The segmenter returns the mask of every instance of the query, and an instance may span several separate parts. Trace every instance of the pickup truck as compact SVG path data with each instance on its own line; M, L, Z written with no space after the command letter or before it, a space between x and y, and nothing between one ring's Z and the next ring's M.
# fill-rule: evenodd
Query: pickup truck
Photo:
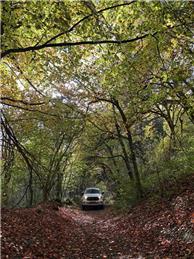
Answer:
M103 196L104 192L101 192L99 188L95 188L91 187L93 188L86 188L84 192L82 193L81 204L82 210L84 210L89 207L97 207L103 209L104 209L104 203Z

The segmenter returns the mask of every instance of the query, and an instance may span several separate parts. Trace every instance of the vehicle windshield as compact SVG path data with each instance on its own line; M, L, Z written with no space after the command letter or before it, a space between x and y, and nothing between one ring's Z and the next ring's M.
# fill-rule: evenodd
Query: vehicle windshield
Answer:
M92 193L92 194L96 194L100 193L100 190L98 189L86 189L85 193L87 194Z

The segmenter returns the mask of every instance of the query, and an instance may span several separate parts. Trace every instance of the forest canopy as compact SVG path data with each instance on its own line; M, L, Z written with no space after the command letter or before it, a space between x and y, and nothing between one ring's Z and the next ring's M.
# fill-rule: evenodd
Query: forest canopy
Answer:
M192 26L193 14L193 1L122 1L118 0L48 1L1 1L1 85L2 131L1 135L2 155L2 193L4 206L31 206L43 200L56 199L62 201L68 197L76 200L84 188L90 186L99 186L117 201L128 204L154 193L161 196L169 195L168 188L169 182L175 187L177 179L193 172L194 166L194 124L194 97L192 53L193 55L193 35Z

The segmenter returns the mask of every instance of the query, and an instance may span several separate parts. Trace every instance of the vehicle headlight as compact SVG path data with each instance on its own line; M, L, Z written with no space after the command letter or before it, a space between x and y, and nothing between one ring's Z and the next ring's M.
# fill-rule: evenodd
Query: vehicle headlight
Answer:
M87 200L87 196L85 194L83 197L83 200Z

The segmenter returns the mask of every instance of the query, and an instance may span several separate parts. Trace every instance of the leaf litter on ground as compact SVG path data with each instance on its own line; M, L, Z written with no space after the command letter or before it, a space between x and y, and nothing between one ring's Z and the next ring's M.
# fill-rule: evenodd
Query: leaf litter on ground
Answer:
M112 212L111 208L108 208L103 211L82 211L77 208L63 208L54 203L39 204L37 207L33 208L2 209L2 259L14 259L18 258L27 259L65 259L113 258L170 258L174 259L183 258L194 258L194 224L193 220L194 208L194 191L189 187L180 194L174 197L169 201L161 201L156 204L145 201L124 213L116 214Z

